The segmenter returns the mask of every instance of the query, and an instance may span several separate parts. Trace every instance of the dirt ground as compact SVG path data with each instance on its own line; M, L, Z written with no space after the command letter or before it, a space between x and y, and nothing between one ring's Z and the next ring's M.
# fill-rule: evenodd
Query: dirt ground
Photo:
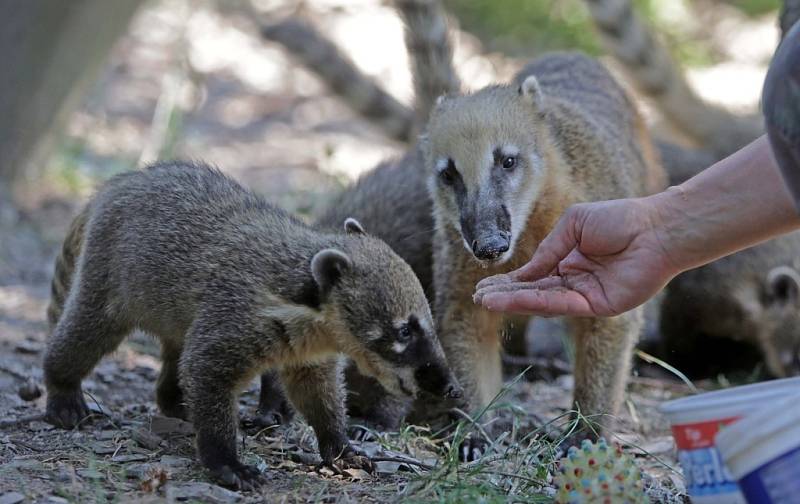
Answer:
M156 345L145 335L133 335L116 353L104 359L83 385L90 404L107 415L68 433L38 420L45 403L40 364L48 330L44 318L54 257L68 223L97 181L159 157L187 157L209 161L287 209L306 216L336 190L383 158L400 153L403 146L390 141L337 100L311 74L295 65L279 47L262 42L249 31L247 20L218 13L208 3L183 0L163 0L147 4L117 48L94 89L72 119L55 155L12 201L0 187L0 504L27 502L392 502L401 500L427 502L548 502L553 494L550 459L530 455L549 446L540 435L525 439L523 435L568 411L573 381L560 362L541 363L509 389L498 416L513 427L511 436L491 450L482 463L458 465L448 461L448 446L410 428L381 436L361 446L378 459L409 457L411 462L379 461L377 475L354 472L343 476L316 469L314 437L302 421L262 433L243 431L242 446L245 459L266 469L270 484L259 493L233 492L209 483L193 452L191 424L159 416L153 400L154 383L159 370ZM629 448L645 471L650 495L654 502L684 502L684 487L667 424L657 411L660 402L689 392L681 382L634 376L630 384L617 440ZM406 102L410 94L399 21L380 1L359 0L342 7L333 2L319 2L315 14L326 19L325 30L350 49L360 66ZM499 76L509 62L477 56L475 41L463 36L456 54L471 82L478 86ZM386 54L359 53L365 39L381 36ZM254 384L240 399L242 417L254 409L258 393Z

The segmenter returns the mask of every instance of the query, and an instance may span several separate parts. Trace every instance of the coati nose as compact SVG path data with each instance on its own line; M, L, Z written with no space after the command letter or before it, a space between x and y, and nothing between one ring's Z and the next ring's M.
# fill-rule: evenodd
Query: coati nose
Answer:
M510 245L508 237L498 234L491 235L472 242L472 250L476 258L483 260L491 260L496 259L508 250Z
M459 385L450 383L447 388L445 392L445 399L459 399L463 397L463 389Z

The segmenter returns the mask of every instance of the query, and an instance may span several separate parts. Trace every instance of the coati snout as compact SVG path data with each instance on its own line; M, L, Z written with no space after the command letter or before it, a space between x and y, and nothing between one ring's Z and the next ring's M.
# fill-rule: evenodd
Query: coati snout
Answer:
M335 283L329 297L339 308L357 347L348 353L363 374L374 377L388 390L396 395L414 398L420 389L437 396L453 399L459 398L463 392L456 378L450 370L434 329L434 323L422 287L410 267L384 244L369 248L371 256L348 258L337 263ZM356 220L349 217L345 223L345 231L353 240L372 240ZM363 285L375 285L375 289L365 289ZM393 284L404 288L385 289ZM317 282L326 282L322 278Z
M539 193L544 171L542 158L537 146L544 115L544 100L535 78L525 82L519 91L493 87L471 95L441 99L432 113L428 136L422 140L427 162L432 167L430 185L438 212L459 230L464 246L477 260L501 263L511 258L516 241L526 225L531 208Z

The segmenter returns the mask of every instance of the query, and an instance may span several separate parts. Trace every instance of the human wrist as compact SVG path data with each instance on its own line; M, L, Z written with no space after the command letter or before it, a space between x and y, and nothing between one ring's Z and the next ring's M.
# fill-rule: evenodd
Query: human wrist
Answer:
M665 191L643 198L642 201L647 209L650 227L661 250L666 273L670 278L692 267L700 260L696 250L696 236L699 230L692 226L686 225L690 218L686 210L689 201L689 197L684 186L671 186Z

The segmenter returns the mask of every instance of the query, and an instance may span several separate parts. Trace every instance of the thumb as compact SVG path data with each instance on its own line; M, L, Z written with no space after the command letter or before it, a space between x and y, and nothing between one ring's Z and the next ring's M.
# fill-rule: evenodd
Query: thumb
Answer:
M583 220L579 204L569 208L562 216L551 231L542 241L536 249L530 261L520 268L508 274L517 281L534 281L550 275L557 267L560 261L564 259L578 244L578 237L580 236Z

